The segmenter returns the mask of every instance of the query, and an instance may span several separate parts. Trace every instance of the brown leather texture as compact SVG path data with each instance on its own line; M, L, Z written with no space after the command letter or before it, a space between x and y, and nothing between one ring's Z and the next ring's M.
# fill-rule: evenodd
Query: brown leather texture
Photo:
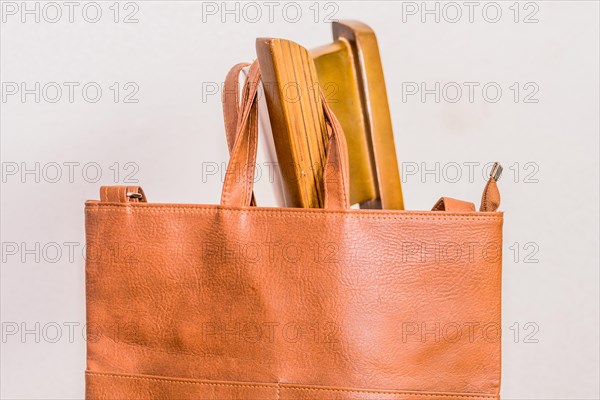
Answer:
M500 398L500 337L502 232L503 214L484 200L493 211L396 211L349 209L347 155L339 124L325 103L324 110L330 130L324 186L326 196L325 209L263 208L251 206L252 180L237 179L236 164L253 166L257 139L256 90L250 86L260 80L260 69L251 67L243 98L220 206L148 203L139 187L102 187L100 201L88 201L85 208L87 249L86 270L87 321L88 325L86 389L87 399L208 399L471 400ZM495 192L483 197L495 199Z

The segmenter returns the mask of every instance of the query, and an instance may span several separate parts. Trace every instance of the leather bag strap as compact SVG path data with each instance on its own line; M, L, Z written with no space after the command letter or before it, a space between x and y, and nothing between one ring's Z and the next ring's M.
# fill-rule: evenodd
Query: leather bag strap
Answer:
M229 207L245 207L251 204L258 139L258 102L257 95L258 87L261 81L261 76L259 64L256 60L251 66L243 89L240 109L234 110L236 104L230 104L235 98L228 96L224 98L224 111L227 115L225 124L228 131L228 141L232 140L234 144L230 152L230 159L226 174L222 192L221 205ZM322 103L329 136L324 173L324 190L325 194L324 209L342 210L349 208L349 172L347 146L341 125L326 102L323 93L321 92ZM230 72L226 86L234 93L235 66ZM237 120L236 133L231 135L233 124L232 120ZM238 113L236 119L234 112Z
M441 197L431 210L433 211L461 212L475 212L475 207L474 203L470 202L463 201L448 197Z
M240 112L239 81L240 72L251 64L245 63L239 63L232 67L228 73L225 80L223 96L223 111L226 134L227 141L229 152L231 152L235 143Z
M490 177L484 189L482 196L479 212L493 212L497 211L500 205L500 193L497 184L497 177L491 176Z
M235 143L239 122L241 114L240 110L241 106L240 102L239 79L242 70L250 65L249 63L238 63L231 68L226 77L225 82L223 96L223 112L228 148L230 155ZM253 192L250 205L256 206L256 200Z

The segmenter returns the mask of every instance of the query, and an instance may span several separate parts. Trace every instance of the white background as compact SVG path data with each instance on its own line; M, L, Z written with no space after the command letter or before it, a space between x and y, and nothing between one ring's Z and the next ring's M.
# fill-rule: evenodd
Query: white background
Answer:
M303 15L294 24L295 10L277 2L270 22L268 5L258 2L262 15L255 23L255 10L238 3L238 12L209 14L198 1L137 1L136 23L123 23L122 19L136 9L121 3L118 23L111 2L98 2L103 13L98 23L87 22L81 13L85 3L78 3L70 23L67 6L58 1L63 18L52 24L56 11L43 3L27 2L27 8L40 7L40 21L22 11L22 3L2 2L1 65L2 246L1 292L2 344L2 398L82 399L84 392L85 344L82 332L85 321L83 204L86 199L98 199L100 185L126 183L126 174L132 171L152 202L218 203L222 179L202 173L207 166L226 162L227 155L219 95L206 92L222 82L230 65L255 58L255 37L283 37L311 48L331 41L328 13L339 19L357 19L369 24L377 33L383 61L407 208L428 210L441 195L478 202L484 184L482 164L500 160L506 169L500 184L505 221L503 287L503 369L502 396L506 399L599 399L598 191L599 151L599 5L594 1L497 2L490 6L477 2L470 23L467 5L457 2L463 17L453 23L457 10L429 1L426 7L441 10L439 23L433 14L422 14L423 3L379 2L299 3ZM434 96L404 95L411 82L430 88L455 82L463 88L462 99L452 104L453 91L435 101ZM37 81L41 88L54 81L63 87L62 97L55 103L50 85L36 103L34 95L10 94L15 85L33 89ZM102 98L94 104L83 97L81 88L90 81L102 87ZM123 103L125 83L137 84L136 103ZM503 90L496 103L493 89L486 100L481 87L490 82ZM479 83L471 103L464 82ZM472 183L464 163L478 162ZM71 103L65 81L78 83ZM116 81L122 92L116 103L110 88ZM75 243L76 257L70 261L66 243ZM24 169L35 169L38 162L39 175L22 173ZM423 174L424 169L435 170L437 162L441 174ZM492 24L497 7L503 11L499 21ZM72 180L66 163L74 162ZM94 18L94 9L87 8L87 18ZM462 176L454 183L458 163ZM96 166L103 174L95 183ZM417 166L418 173L408 174L406 170ZM519 98L515 98L515 81L520 89ZM69 325L73 325L74 338L69 338ZM62 175L55 181L57 163ZM55 243L63 252L57 257ZM211 4L222 10L221 2Z

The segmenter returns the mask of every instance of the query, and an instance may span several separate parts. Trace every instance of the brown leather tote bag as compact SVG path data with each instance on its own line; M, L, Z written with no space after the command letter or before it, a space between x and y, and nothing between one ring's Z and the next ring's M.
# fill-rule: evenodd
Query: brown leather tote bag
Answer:
M485 188L480 212L470 203L442 197L432 211L394 211L349 209L348 166L343 132L327 104L323 102L330 133L324 179L325 209L252 208L252 179L240 179L239 166L254 166L257 146L257 87L261 71L253 64L245 86L239 114L234 124L236 135L219 205L149 204L140 187L102 187L100 201L88 201L85 207L87 248L86 274L88 337L87 348L86 399L294 399L459 400L498 399L500 382L500 314L502 213L496 211L500 200L494 176Z

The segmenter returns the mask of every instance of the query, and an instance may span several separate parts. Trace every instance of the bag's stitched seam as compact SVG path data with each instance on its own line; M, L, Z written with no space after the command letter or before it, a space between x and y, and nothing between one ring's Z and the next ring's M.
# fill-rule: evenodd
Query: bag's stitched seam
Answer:
M254 143L254 135L252 131L253 127L251 126L252 112L251 110L248 119L247 124L251 125L248 128L251 133L249 134L248 143L246 154L246 159L248 163L246 166L251 165L253 161L250 157L250 149ZM250 203L246 203L247 194L248 192L248 188L250 185L250 180L254 178L253 176L247 175L245 181L244 179L243 194L242 200L245 207ZM244 172L242 170L242 175ZM254 99L253 102L254 104Z
M161 378L126 375L122 375L106 373L86 372L87 374L92 376L107 377L127 379L151 381L160 382L167 382L183 384L202 385L211 386L234 387L259 388L260 389L276 389L276 386L273 384L268 384L260 385L254 384L232 383L207 382L203 382L187 380L182 380L174 378L169 379L165 378Z
M387 395L419 396L438 397L471 398L489 398L493 399L497 396L486 394L449 394L442 393L438 394L430 393L418 393L391 391L382 391L363 389L340 389L330 388L297 386L293 385L284 385L283 389L297 390L316 391L346 392L355 393L363 393Z
M498 217L449 217L441 218L422 216L424 217L413 217L399 216L395 217L389 216L368 216L346 215L347 218L356 219L390 220L394 221L397 220L428 221L502 221L502 218ZM304 214L299 214L295 215L291 214L286 215L282 213L261 213L265 216L279 217L282 216L288 217L293 216L314 219L322 219L322 216L318 215ZM173 213L190 214L196 214L198 210L167 210ZM164 214L163 210L143 210L144 212L158 214ZM241 214L252 214L241 211L240 211ZM105 211L111 211L113 210L102 209ZM143 211L141 210L134 210L137 211Z
M346 174L340 173L342 182L342 192L344 204L345 205L349 204L347 197L346 185L345 182ZM344 157L341 155L342 151L341 149L340 151L341 145L337 136L336 134L336 146L338 150L337 159L338 157L337 161L340 165L344 163ZM343 165L339 167L342 172L343 170Z
M233 383L207 382L203 382L173 378L165 378L123 375L107 373L89 372L85 373L91 376L108 377L126 379L185 384L210 386L231 387L235 388L239 387L265 389L275 389L279 400L279 389L315 391L325 391L351 393L363 393L389 395L408 395L415 396L465 398L489 398L493 399L497 396L486 394L474 395L468 394L453 394L415 393L392 391L383 391L363 389L344 389L298 386L291 384L286 384L282 385L278 382L273 384L266 383L261 385L255 384Z
M488 209L487 198L487 194L491 179L489 179L485 187L482 198L482 204L480 208L483 210L481 211L487 211Z
M260 210L256 209L240 210L232 209L179 207L157 206L150 208L145 208L148 206L137 207L130 204L129 207L110 204L96 204L92 206L87 206L87 211L110 210L135 211L137 212L160 213L167 211L174 213L216 213L233 213L262 214L268 216L299 216L317 219L327 216L342 216L347 218L364 219L378 219L395 220L399 219L408 220L454 221L479 221L483 220L500 221L504 220L502 216L491 216L485 215L475 216L457 215L447 216L411 215L413 216L385 214L384 215L362 214L356 214L344 212L328 211L320 213L313 212L293 211Z

